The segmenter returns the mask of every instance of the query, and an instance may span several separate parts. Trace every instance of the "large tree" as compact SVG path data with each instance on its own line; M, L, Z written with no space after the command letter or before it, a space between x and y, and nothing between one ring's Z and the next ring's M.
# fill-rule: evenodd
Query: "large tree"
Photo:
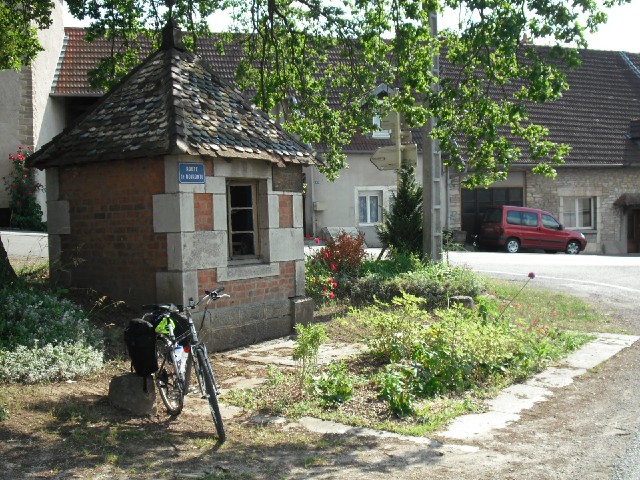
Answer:
M395 109L404 113L409 125L423 125L430 115L437 120L432 135L440 141L446 165L470 172L465 186L472 187L505 178L510 165L526 151L530 159L537 162L533 172L553 176L569 147L549 142L546 127L529 122L526 109L527 103L553 101L567 88L564 67L578 65L577 48L586 47L585 30L593 31L607 19L601 8L630 1L621 0L419 0L168 0L172 16L188 34L186 45L197 51L203 37L209 36L209 21L215 24L217 11L230 12L235 20L232 35L221 38L220 49L226 42L242 42L246 55L237 72L236 81L241 88L255 93L255 103L269 113L277 106L286 107L285 127L304 141L322 147L326 165L324 173L334 179L346 165L342 147L359 131L371 131L374 110ZM66 0L72 14L79 19L91 19L88 38L105 37L114 41L112 56L102 62L92 78L94 84L111 85L140 60L141 37L156 38L168 15L164 0ZM5 1L0 4L0 24L4 39L0 46L0 68L16 68L31 61L38 48L33 29L46 27L53 3L49 0ZM433 36L428 15L446 10L458 11L459 28ZM436 54L445 55L453 69L440 81L433 72L433 61ZM371 94L382 82L397 91L380 105ZM548 49L531 48L530 44L542 40L553 46Z

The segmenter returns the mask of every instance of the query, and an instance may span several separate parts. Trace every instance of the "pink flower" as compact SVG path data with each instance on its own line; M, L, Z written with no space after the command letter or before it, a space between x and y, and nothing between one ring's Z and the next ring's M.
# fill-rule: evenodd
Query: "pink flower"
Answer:
M336 266L332 263L330 265L332 271L335 271L336 270Z
M535 277L535 273L533 272L529 272L528 276L530 279L534 279Z
M326 258L328 259L329 258L329 254L326 250L324 253L325 257Z
M335 282L332 283L332 288L336 288L338 284Z
M320 242L320 240L317 236L314 240L316 244L319 244Z
M334 292L330 292L329 294L329 298L334 299L335 297L335 296Z
M18 149L18 150L22 150L23 148L23 146L19 146Z
M308 234L304 237L308 240L312 238L313 237L309 234Z

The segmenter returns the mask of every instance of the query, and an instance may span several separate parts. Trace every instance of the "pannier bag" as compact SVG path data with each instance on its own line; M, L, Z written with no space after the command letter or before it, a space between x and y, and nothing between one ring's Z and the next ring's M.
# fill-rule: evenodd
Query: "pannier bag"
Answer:
M156 335L153 324L144 318L132 319L124 332L124 339L131 362L131 367L134 372L144 378L144 391L147 392L147 377L158 370L158 366L156 354Z

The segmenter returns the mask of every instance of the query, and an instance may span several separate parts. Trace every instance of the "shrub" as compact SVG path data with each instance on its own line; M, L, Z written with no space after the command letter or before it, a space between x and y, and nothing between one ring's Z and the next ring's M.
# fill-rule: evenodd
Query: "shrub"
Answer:
M11 211L10 225L15 228L42 231L46 230L46 225L42 220L42 210L36 199L36 195L37 191L42 190L43 186L35 180L33 172L27 165L27 158L31 152L30 146L24 149L21 145L16 154L10 154L9 159L11 163L12 170L9 177L4 177L5 186L9 196L9 207Z
M481 313L459 307L436 311L434 317L420 310L415 297L406 295L393 301L393 308L378 309L374 307L361 311L356 320L364 323L374 331L368 344L373 356L387 363L386 368L377 376L377 383L381 397L387 400L392 411L399 416L412 414L415 401L423 398L480 387L493 380L505 377L511 380L517 380L541 369L550 361L576 348L586 340L585 336L561 332L554 328L541 328L537 325L516 325L503 318L488 320L482 318Z
M446 307L450 298L457 295L477 296L482 290L483 284L480 278L468 269L441 263L428 263L418 270L406 272L390 277L378 273L359 278L353 284L351 288L351 301L355 304L369 304L374 298L387 303L393 298L402 296L402 291L426 300L426 308Z
M423 235L423 209L422 205L423 199L422 187L416 183L415 178L414 167L401 169L399 173L400 179L397 193L392 195L392 206L390 210L384 212L384 221L376 227L378 236L385 248L392 248L399 252L420 255L422 251Z
M71 302L60 299L51 294L33 289L20 284L14 288L6 287L0 290L0 304L4 307L0 312L0 380L32 383L73 378L91 373L102 367L104 347L101 336L90 325L83 311Z
M306 292L308 296L312 297L317 305L340 296L348 296L350 286L360 269L362 262L366 255L364 247L364 236L361 232L356 238L343 231L336 239L330 239L326 241L326 246L307 257L305 263L305 272Z

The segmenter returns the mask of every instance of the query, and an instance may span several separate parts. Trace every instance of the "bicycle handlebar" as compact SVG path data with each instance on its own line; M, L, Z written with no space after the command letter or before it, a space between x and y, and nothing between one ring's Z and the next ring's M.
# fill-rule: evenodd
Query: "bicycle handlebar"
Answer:
M180 313L184 312L188 309L194 309L206 299L217 300L221 298L230 297L230 295L221 293L225 288L224 286L220 286L213 290L214 291L205 290L205 294L197 303L193 303L193 299L190 299L190 304L187 306L171 304L163 304L143 305L143 308L147 310L162 310L168 312L176 312Z

